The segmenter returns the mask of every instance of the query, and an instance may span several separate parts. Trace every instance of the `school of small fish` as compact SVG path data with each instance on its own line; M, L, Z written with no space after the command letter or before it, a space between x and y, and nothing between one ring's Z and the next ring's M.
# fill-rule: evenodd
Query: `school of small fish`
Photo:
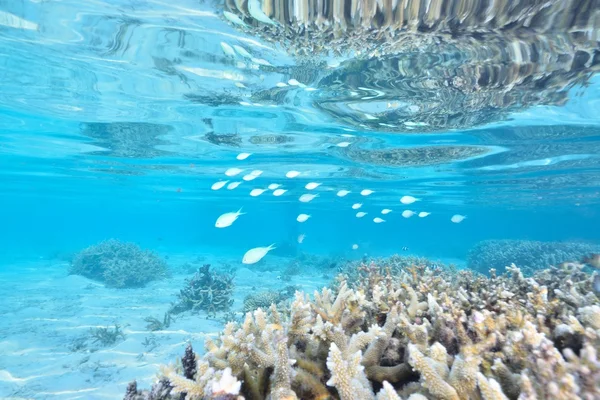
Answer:
M243 176L241 181L219 180L211 185L211 190L216 191L225 187L229 190L233 190L245 182L253 181L263 175L264 171L255 169ZM242 264L255 264L265 257L270 251L276 249L275 244L264 247L257 247L247 250L242 259ZM280 183L271 183L265 188L253 188L249 193L251 197L257 197L270 190L273 196L278 197L284 195L288 190ZM226 228L232 226L243 213L241 208L237 211L224 213L218 217L215 223L215 228ZM222 41L221 46L225 55L232 57L241 56L247 58L253 57L246 50L237 45L231 46ZM408 219L415 215L422 219L429 216L432 212L424 211L416 212L408 209L401 212L402 217ZM297 199L302 203L308 203L319 197L320 193L304 193ZM421 201L421 199L409 195L405 195L400 198L400 204L409 205ZM244 172L243 168L231 167L224 172L225 176L231 178ZM304 185L304 189L314 191L322 186L322 182L309 182ZM287 83L277 83L278 87L296 86L303 87L301 83L291 78ZM451 222L457 224L462 222L468 217L460 214L455 214L450 218ZM292 179L298 177L303 173L294 169L285 173L285 178ZM310 214L300 213L295 220L302 224L312 217ZM334 193L338 197L343 198L350 194L351 190L339 189ZM253 153L239 153L235 158L240 161L248 159ZM376 191L369 189L363 189L358 193L364 197L372 195ZM598 262L598 255L593 255L596 257L588 259L589 264L596 266ZM387 221L380 217L374 217L372 221L377 225ZM304 242L306 235L303 233L298 235L297 241L300 245ZM260 16L261 11L256 8L255 0L248 3L252 3L253 12ZM386 216L394 211L389 208L383 208L380 213ZM358 218L362 218L368 214L366 211L359 211L354 215ZM356 211L362 207L364 203L355 203L350 207ZM339 147L349 146L351 142L342 142L335 145ZM360 246L356 243L351 246L352 250L357 250ZM237 23L233 17L225 16L233 22ZM354 137L353 135L345 134L344 137ZM402 247L403 252L409 247ZM332 190L332 188L325 188L325 190Z

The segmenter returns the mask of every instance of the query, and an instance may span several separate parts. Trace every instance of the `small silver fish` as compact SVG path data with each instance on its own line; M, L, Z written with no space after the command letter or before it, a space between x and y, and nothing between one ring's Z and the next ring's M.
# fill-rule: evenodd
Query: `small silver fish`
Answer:
M238 218L240 215L244 215L246 213L241 212L243 208L241 208L236 212L230 212L223 214L219 216L215 224L215 227L219 228L223 228L231 226Z
M254 264L261 260L268 252L276 248L274 243L266 247L259 247L253 248L247 251L244 255L242 261L243 264Z
M301 244L302 244L306 236L304 235L306 234L300 234L297 239L298 243Z

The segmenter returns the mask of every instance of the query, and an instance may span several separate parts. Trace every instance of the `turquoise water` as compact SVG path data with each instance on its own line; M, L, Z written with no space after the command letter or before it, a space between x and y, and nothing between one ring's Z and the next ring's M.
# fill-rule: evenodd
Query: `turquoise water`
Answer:
M472 45L413 45L381 59L367 54L323 55L295 59L283 45L244 31L222 17L222 5L192 0L158 1L0 1L0 271L19 282L43 282L44 268L52 279L64 279L71 256L84 248L110 238L134 242L167 258L171 268L201 254L209 260L224 258L234 268L243 268L242 257L250 248L275 244L276 248L264 258L276 273L260 278L265 286L277 285L278 264L303 254L351 259L400 253L456 262L464 267L469 249L487 238L600 244L600 95L598 26L585 38L549 31L534 39L538 52L528 52L526 39L520 55L499 52L502 41ZM0 375L0 395L24 394L41 398L106 398L95 394L60 394L69 384L46 382L29 392L9 377L30 375L7 361L0 369L11 373ZM17 355L28 346L45 347L38 334L21 341L15 349L11 334L4 333L0 341ZM227 229L214 228L219 215L243 208L244 214ZM185 276L177 274L171 289L164 289L163 309ZM241 182L237 188L212 190L210 186L219 181ZM124 380L111 375L115 393L123 391ZM402 217L404 210L432 213L426 217ZM308 193L319 194L311 202L299 202L299 196ZM406 206L399 201L402 196L413 196L420 200ZM269 185L278 184L287 192L275 197ZM107 315L89 323L104 325L115 316ZM242 177L257 169L263 173L247 182ZM234 166L244 171L230 178L224 173ZM309 281L321 272L309 271L306 285L325 283ZM302 224L295 219L302 212L312 217ZM268 189L258 197L250 196L251 189ZM595 57L582 63L583 48ZM468 217L458 224L450 220L457 214ZM321 184L314 191L304 188L310 182ZM301 173L297 178L285 177L292 169ZM235 159L241 153L252 153L246 160ZM62 283L47 284L59 293ZM351 191L346 197L336 196L339 190ZM364 188L374 192L366 197L360 194ZM154 362L167 362L164 354ZM472 48L490 51L481 55Z

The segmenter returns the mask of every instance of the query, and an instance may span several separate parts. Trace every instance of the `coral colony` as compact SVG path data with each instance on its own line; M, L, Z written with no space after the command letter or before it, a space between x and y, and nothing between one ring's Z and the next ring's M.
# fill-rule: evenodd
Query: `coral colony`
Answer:
M232 295L234 286L233 283L234 274L214 271L210 271L210 264L204 264L196 273L192 278L186 281L186 286L182 289L178 295L178 301L172 305L169 313L174 314L178 314L188 310L195 312L202 310L206 311L210 315L214 315L220 311L227 311L233 302Z
M111 287L120 288L143 287L149 282L167 277L169 273L166 263L156 254L147 250L143 250L134 243L125 243L114 239L110 239L84 249L75 255L70 267L70 274L81 275L88 278L102 282Z
M273 305L247 312L243 322L229 322L216 340L206 337L204 356L195 355L190 344L182 360L175 365L163 366L151 391L139 390L135 382L129 383L125 400L160 399L290 399L391 400L531 399L588 400L600 398L600 361L596 358L600 344L600 301L593 285L599 271L589 273L589 266L579 263L564 263L559 266L537 271L528 278L512 263L501 276L491 269L488 277L469 270L458 271L441 265L410 263L398 256L343 268L332 285L311 296L298 290L290 306L283 312Z

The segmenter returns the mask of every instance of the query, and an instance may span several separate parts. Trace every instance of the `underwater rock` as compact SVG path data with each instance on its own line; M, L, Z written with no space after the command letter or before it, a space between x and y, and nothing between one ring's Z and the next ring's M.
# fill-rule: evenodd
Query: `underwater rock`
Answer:
M69 269L69 273L84 276L90 279L100 281L111 287L121 288L142 287L149 282L165 278L169 275L166 263L156 254L148 250L143 250L137 245L133 243L122 242L114 239L110 239L84 249L75 255Z

